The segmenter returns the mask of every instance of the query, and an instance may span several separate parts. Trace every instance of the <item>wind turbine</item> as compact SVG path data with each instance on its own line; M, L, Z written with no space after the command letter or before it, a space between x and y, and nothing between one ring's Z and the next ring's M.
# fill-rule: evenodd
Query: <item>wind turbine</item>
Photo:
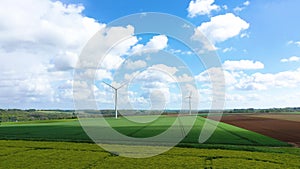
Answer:
M117 109L117 103L118 89L122 88L126 83L124 83L120 86L117 88L103 81L103 83L107 85L113 89L114 89L115 93L115 118L117 119L118 118Z
M189 115L191 115L191 102L192 96L192 92L190 92L190 95L185 98L188 98L189 100Z

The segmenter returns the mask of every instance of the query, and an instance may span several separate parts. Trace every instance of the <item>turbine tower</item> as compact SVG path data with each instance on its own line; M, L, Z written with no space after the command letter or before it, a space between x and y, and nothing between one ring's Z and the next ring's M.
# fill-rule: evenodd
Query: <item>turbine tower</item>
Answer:
M103 81L103 83L107 85L113 89L114 89L115 93L115 118L117 119L118 118L117 109L117 103L118 89L122 88L126 83L123 84L117 88Z
M192 96L192 92L190 92L190 95L185 98L188 98L189 100L189 115L193 114L191 112L191 102Z

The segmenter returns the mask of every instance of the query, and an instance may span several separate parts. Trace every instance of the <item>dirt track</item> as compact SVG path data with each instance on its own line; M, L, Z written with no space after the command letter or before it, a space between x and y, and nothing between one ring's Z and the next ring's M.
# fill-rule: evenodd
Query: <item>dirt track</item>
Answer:
M268 136L285 142L288 142L297 146L300 147L300 122L284 120L285 119L276 119L268 118L268 116L262 117L256 117L249 115L231 115L229 116L223 116L221 121L230 124L249 130Z

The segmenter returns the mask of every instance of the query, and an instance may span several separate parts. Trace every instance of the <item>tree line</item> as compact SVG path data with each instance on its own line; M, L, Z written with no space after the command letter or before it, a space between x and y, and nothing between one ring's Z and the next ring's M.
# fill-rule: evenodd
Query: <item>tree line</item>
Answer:
M24 121L43 120L63 119L67 119L76 118L74 111L68 110L40 110L30 109L26 110L16 109L0 109L0 122L13 122Z
M44 110L28 109L24 110L20 109L0 109L0 122L13 122L24 121L43 120L66 119L73 119L77 117L75 110L62 110L58 109L54 110ZM292 112L300 112L300 107L289 107L285 108L280 108L258 109L251 108L243 109L231 109L221 110L225 113L269 113ZM126 112L126 114L131 115L142 115L161 114L160 111L150 110L141 110L137 111L133 110L121 110ZM100 114L105 117L110 117L114 116L114 110L83 110L86 112L90 114L90 115L95 114L95 116ZM163 115L172 114L177 114L181 112L178 110L166 110L162 113ZM198 113L201 114L209 113L209 110L199 110Z

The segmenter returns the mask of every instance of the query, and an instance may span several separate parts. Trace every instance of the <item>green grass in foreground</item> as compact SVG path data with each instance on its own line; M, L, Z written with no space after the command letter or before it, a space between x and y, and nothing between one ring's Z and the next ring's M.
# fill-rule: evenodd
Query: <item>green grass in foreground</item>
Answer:
M229 150L194 148L180 148L176 147L162 154L153 157L141 159L128 158L117 156L105 151L95 144L81 143L53 142L25 141L0 140L0 168L54 168L138 168L231 168L300 168L300 154L299 149L293 148L272 148L260 147L261 152L256 152Z
M0 139L36 140L53 141L62 141L85 142L91 142L90 138L86 134L81 127L79 122L76 120L57 120L51 121L37 121L17 123L5 123L0 126ZM219 123L217 128L214 133L204 144L217 144L240 145L270 146L289 146L288 144L269 137L264 136L253 132L230 125L229 124ZM168 129L175 119L175 117L164 116L159 118L153 122L144 124L140 123L134 123L129 121L124 118L117 119L111 118L107 118L108 123L119 132L132 137L149 137L154 136ZM186 137L182 140L181 144L198 144L198 138L204 123L205 119L201 117L197 117L196 122ZM97 119L90 119L90 125L92 126L97 124ZM213 125L212 121L209 125Z

